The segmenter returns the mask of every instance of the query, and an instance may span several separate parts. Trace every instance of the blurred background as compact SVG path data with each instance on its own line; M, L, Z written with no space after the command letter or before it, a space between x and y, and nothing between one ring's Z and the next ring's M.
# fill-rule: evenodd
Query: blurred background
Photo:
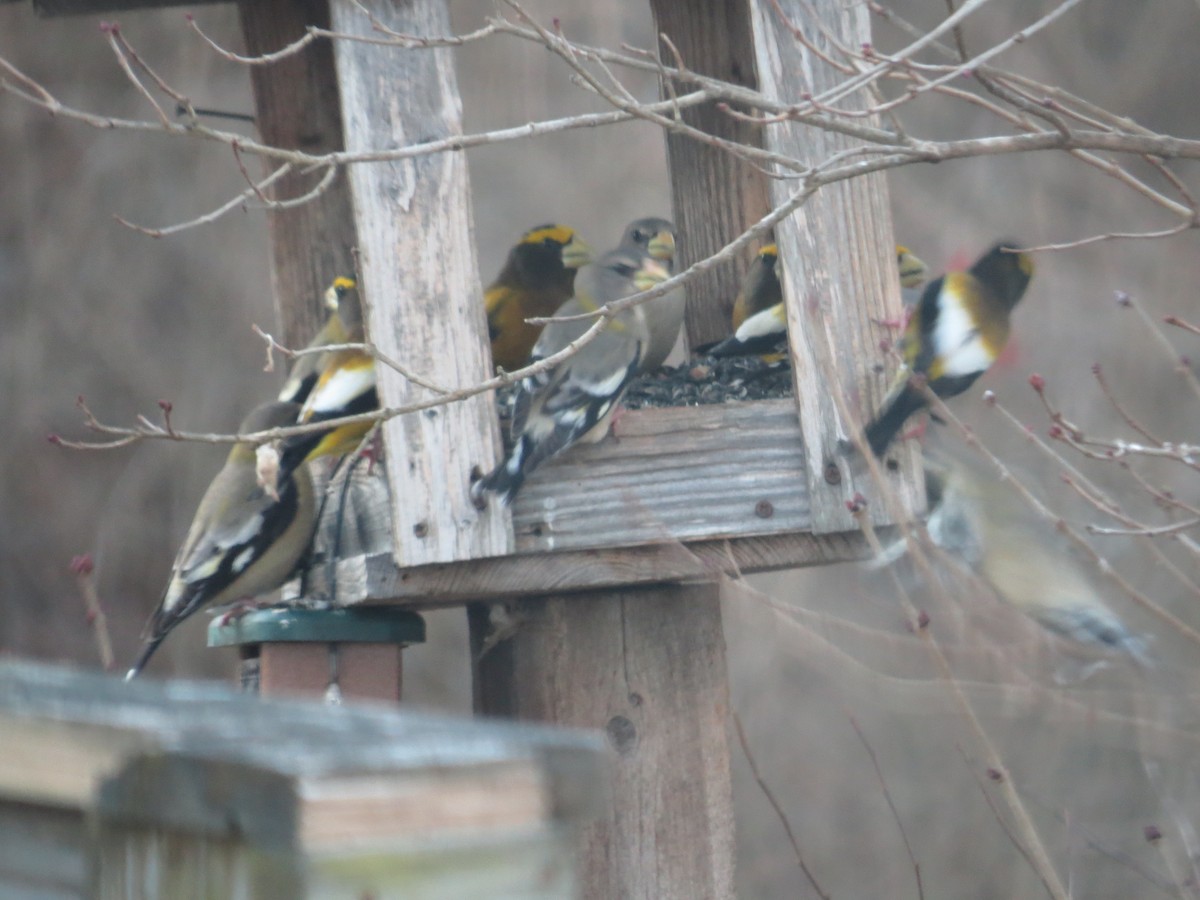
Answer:
M72 452L48 445L47 432L85 438L75 400L81 394L102 420L125 424L168 399L179 428L232 432L245 409L278 390L251 325L273 326L265 213L251 209L158 241L120 226L115 215L152 228L190 219L245 187L226 150L199 142L100 130L60 120L0 94L0 284L6 321L0 332L0 414L9 425L0 484L0 652L94 666L97 652L69 562L76 554L92 554L120 665L131 656L201 494L225 453L219 448L150 442L113 452ZM1012 841L1008 814L985 799L980 746L920 642L907 632L892 573L841 566L760 577L728 587L724 606L733 702L763 776L789 818L805 858L825 890L841 898L918 896L909 844L927 897L1026 897L1045 893ZM1176 897L1190 871L1179 835L1197 810L1194 724L1187 700L1199 654L1194 643L1100 579L1096 589L1134 630L1149 633L1160 668L1148 675L1119 664L1082 684L1058 685L1064 645L962 579L931 591L900 565L895 576L932 623L1064 879L1078 897ZM1036 370L1067 415L1093 434L1132 437L1090 374L1099 362L1114 390L1147 426L1168 439L1195 442L1197 403L1165 351L1113 293L1125 291L1154 314L1198 319L1196 238L1187 234L1166 240L1106 242L1037 257L1038 275L1014 319L1013 352L952 408L1049 503L1072 524L1098 520L1027 440L978 399L986 387L1042 435L1050 423L1025 381ZM939 272L1007 235L1032 245L1175 224L1137 194L1060 153L1040 153L908 167L889 175L897 237ZM663 137L641 123L480 148L469 153L480 270L486 282L522 229L551 220L576 225L594 246L606 247L635 216L671 214ZM1154 130L1196 139L1195 92L1200 65L1194 50L1200 7L1184 0L1145 0L1133 16L1124 0L1092 0L998 60L1001 66L1067 89ZM73 107L137 119L152 115L120 71L93 18L40 20L25 3L0 5L0 53ZM457 51L467 131L478 131L597 108L547 52L503 37ZM202 46L177 10L121 14L123 32L150 64L200 106L252 112L248 73ZM811 897L784 830L734 743L740 895L767 898ZM406 690L414 703L457 711L470 709L465 615L452 609L429 614L429 643L407 654ZM569 37L606 47L655 45L648 4L558 0L526 4L543 22L557 16ZM1198 628L1195 556L1178 559L1180 578L1148 553L1144 541L1095 538L1102 553L1140 592ZM1000 125L974 107L929 95L901 112L908 133L933 138L1004 133ZM203 648L206 617L196 616L162 647L152 674L227 678L233 657ZM965 37L974 53L1028 24L1054 4L1012 0L970 18ZM1153 516L1155 506L1127 472L1109 463L1079 464L1141 516ZM197 21L225 47L242 45L234 7L199 7ZM1195 504L1197 480L1182 467L1135 465L1145 478ZM927 29L946 12L941 2L898 0L889 7ZM478 27L491 8L451 0L456 30ZM625 84L640 98L656 97L656 79L626 72ZM905 40L878 19L874 43L887 52ZM1172 332L1175 354L1196 356L1198 338ZM1175 162L1172 170L1195 187L1196 163ZM1153 823L1168 835L1153 845L1142 834ZM934 440L965 456L948 430Z

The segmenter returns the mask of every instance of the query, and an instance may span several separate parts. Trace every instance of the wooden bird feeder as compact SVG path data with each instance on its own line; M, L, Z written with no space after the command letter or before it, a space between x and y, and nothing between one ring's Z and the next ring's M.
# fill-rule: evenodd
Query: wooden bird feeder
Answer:
M630 412L620 422L620 440L575 448L533 473L510 511L494 503L480 513L469 499L469 473L491 469L502 453L495 409L488 394L388 420L384 429L393 549L339 560L336 581L340 605L467 606L470 614L478 712L602 729L613 751L614 775L599 822L588 827L577 850L584 871L582 896L695 900L733 897L733 834L727 737L728 691L718 585L722 577L864 557L867 545L846 505L859 493L877 494L843 449L859 415L878 404L886 376L869 368L886 333L875 323L900 308L887 187L879 173L824 187L774 229L784 267L796 399ZM289 344L303 344L322 316L316 302L332 276L351 268L348 248L357 248L370 337L381 351L444 392L475 385L491 375L464 153L447 152L352 167L313 203L270 214L276 298ZM251 70L259 131L265 143L317 152L403 147L462 134L452 48L393 48L343 40L314 42L298 55ZM867 5L827 0L650 0L658 31L669 36L689 70L757 88L770 97L797 103L845 79L818 57L836 40L856 48L871 41ZM667 136L676 221L682 234L680 269L715 252L804 186L803 177L772 179L711 143L672 133ZM376 38L365 10L394 32L427 37L451 34L445 0L239 0L248 54L275 52L314 26ZM817 164L855 145L851 137L787 121L755 125L709 104L681 111L681 121L706 133ZM689 286L688 336L692 345L723 337L741 271L716 268ZM379 364L381 404L398 408L436 393ZM920 472L909 450L885 475L909 511L918 506ZM157 4L163 0L34 0L45 12L83 12ZM490 647L491 605L503 599L512 636ZM296 175L281 182L279 196L303 194L314 178ZM838 109L864 109L861 92L837 100ZM889 524L882 502L868 508L876 526Z

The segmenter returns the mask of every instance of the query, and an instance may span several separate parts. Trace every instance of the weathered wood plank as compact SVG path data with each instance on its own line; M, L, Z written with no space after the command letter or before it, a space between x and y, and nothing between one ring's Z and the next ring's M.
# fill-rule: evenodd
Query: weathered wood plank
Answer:
M769 212L766 179L760 170L713 146L682 135L668 134L666 138L671 173L674 215L681 237L679 254L682 267L712 255ZM689 70L752 88L756 86L748 0L650 0L657 32L669 36ZM689 285L686 327L691 347L721 339L729 333L732 304L753 251L747 251L742 265L718 266ZM682 121L708 134L752 146L761 146L761 130L718 110L713 103L683 110ZM660 46L660 54L669 59L669 50Z
M615 771L605 807L597 823L587 826L580 845L584 899L700 900L733 897L733 829L726 721L728 707L725 656L717 588L712 584L521 600L510 606L517 625L515 633L478 658L488 631L486 606L471 610L477 708L481 713L603 729L615 757Z
M370 336L382 351L434 385L451 390L483 381L489 374L485 319L473 240L471 204L465 155L445 153L395 162L356 165L350 170ZM501 454L499 434L490 396L480 397L392 420L385 427L388 481L392 487L395 555L406 565L496 556L511 551L508 516L494 506L482 514L474 508L468 493L471 468L490 469ZM403 146L462 133L461 111L451 50L389 47L339 40L334 51L348 151ZM377 38L364 9L390 28L406 34L443 36L451 32L445 1L331 0L332 27L340 32ZM431 392L380 364L378 381L382 404L394 406L429 397Z
M589 789L598 783L596 743L587 735L496 723L483 723L376 707L333 707L311 702L254 699L217 685L187 681L126 683L117 678L28 663L0 661L0 728L6 752L0 755L0 798L68 807L84 805L98 783L139 753L159 759L165 751L192 758L197 766L210 759L291 780L386 774L395 776L452 770L485 770L500 764L533 762L542 770L546 809L567 820L588 815ZM153 801L183 816L183 806L168 794L140 799L129 808L144 813Z
M829 388L815 385L836 385L861 419L876 408L888 380L872 372L872 364L880 358L879 340L891 336L873 321L898 314L900 303L887 183L882 173L877 173L826 186L775 230L783 268L800 424L806 449L806 473L814 533L845 531L855 526L845 504L859 491L875 495L861 471L861 461L842 453L841 442L860 426L858 421L847 422L839 412ZM794 36L788 26L801 28L807 42L836 58L835 41L855 49L871 41L869 7L830 0L752 0L754 42L760 88L767 97L799 105L806 94L818 96L846 79ZM816 166L859 145L853 138L790 121L765 126L767 148ZM888 479L901 493L908 508L918 508L917 468L910 456L908 464ZM857 112L868 108L871 100L862 90L837 101L836 109ZM771 182L772 202L782 203L796 187L790 180ZM885 505L877 502L869 509L878 525L888 521Z
M572 900L578 896L578 877L571 859L570 835L560 830L510 830L501 837L489 841L444 839L411 846L401 858L385 859L370 848L348 847L340 852L321 853L310 865L307 881L311 896L323 900L372 897L405 900L457 900L461 898L503 898L507 900Z
M62 900L87 896L88 879L87 824L81 812L0 801L0 896L10 900L33 900Z
M448 605L478 599L719 577L865 558L870 553L859 531L810 535L799 428L790 399L714 406L630 411L618 423L619 436L594 445L579 445L536 471L516 501L513 520L520 526L517 555L465 562L398 568L387 552L347 556L338 561L336 591L329 591L324 563L308 574L308 589L342 604L383 601L422 606ZM386 491L358 493L355 520L386 528Z
M804 477L804 453L791 400L633 411L620 418L615 435L598 444L580 445L534 472L518 496L513 513L517 552L527 552L635 545L675 540L730 537L807 530L810 520Z
M353 273L354 224L349 185L343 172L327 190L313 201L292 209L271 211L267 216L272 257L272 282L281 340L289 346L305 346L329 314L322 304L323 292L336 276ZM263 141L273 146L323 154L343 149L341 119L331 43L319 41L269 66L254 66L249 69L255 102L256 124ZM309 26L329 27L329 10L327 0L239 0L238 8L248 55L271 53L302 37ZM274 200L302 196L316 185L321 173L293 174L284 177L269 193Z
M715 579L723 575L732 577L759 572L865 559L871 551L860 532L814 536L802 533L708 541L522 555L461 563L397 569L389 553L340 561L338 595L342 602L388 602L418 608L455 605L474 600L493 600L525 595Z

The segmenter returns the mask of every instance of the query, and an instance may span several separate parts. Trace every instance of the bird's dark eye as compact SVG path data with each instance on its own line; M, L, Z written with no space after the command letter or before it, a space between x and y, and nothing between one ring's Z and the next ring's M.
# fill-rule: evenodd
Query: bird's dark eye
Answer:
M632 236L634 241L639 244L648 243L649 239L649 235L640 229L634 229Z
M636 273L637 269L631 265L623 263L618 263L613 265L613 271L625 278L630 278Z
M553 238L547 237L541 242L545 248L551 249L555 247L557 243Z

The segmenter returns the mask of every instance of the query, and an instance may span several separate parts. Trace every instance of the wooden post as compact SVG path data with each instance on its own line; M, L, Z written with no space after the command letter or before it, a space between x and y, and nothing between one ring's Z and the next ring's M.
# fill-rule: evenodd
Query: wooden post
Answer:
M733 827L727 734L728 693L725 654L717 586L705 584L616 591L601 591L519 600L510 606L515 632L479 657L489 626L489 608L480 604L471 609L476 708L481 714L601 729L610 745L614 776L599 818L585 829L580 845L583 897L592 900L700 900L733 897Z
M672 179L674 217L681 233L680 268L712 255L769 212L766 178L759 170L723 151L687 136L668 134L667 139L668 158ZM657 31L672 40L688 70L752 88L756 87L754 50L750 27L749 0L650 0ZM689 286L687 330L690 347L722 339L729 333L731 309L747 265L717 267ZM719 111L713 103L683 110L682 121L711 135L753 146L761 146L760 128ZM664 59L673 63L665 47L658 48Z
M310 203L269 214L273 288L282 341L289 346L302 346L314 335L328 314L322 304L323 292L336 276L353 272L354 225L349 186L342 172L328 190ZM343 150L340 112L331 43L320 40L270 66L250 66L258 129L264 143L317 154ZM276 51L303 36L308 26L330 27L327 0L239 0L238 7L248 55L257 55ZM302 195L315 185L318 177L295 173L282 179L271 193L272 198L283 199Z
M489 376L485 316L472 236L472 215L465 157L458 151L354 166L350 171L368 315L367 331L380 350L440 389L451 390L476 384ZM467 400L388 420L384 432L388 449L387 474L393 497L394 551L400 566L503 555L511 550L511 530L507 515L495 504L481 514L468 496L471 469L489 470L501 454L500 437L491 395L479 395ZM400 147L461 134L461 110L451 50L389 46L338 40L335 53L348 152ZM378 39L365 10L387 27L404 34L441 37L452 32L445 0L331 0L332 24L338 32ZM434 394L382 363L376 367L382 405L399 406Z
M855 477L856 459L844 452L845 441L859 426L859 421L844 421L830 388L836 386L862 419L878 406L887 379L871 373L871 363L880 358L880 340L890 336L875 321L898 312L900 304L887 182L880 172L826 186L776 228L784 279L796 396L805 450L813 533L847 531L857 527L846 505L858 490L871 491L868 481ZM870 42L870 13L866 4L847 4L839 0L752 0L755 48L760 88L768 98L801 105L806 94L817 98L846 78L796 37L791 28L799 28L809 44L836 58L833 42L857 49ZM815 166L860 145L855 138L795 122L782 122L765 127L766 147ZM908 508L920 508L919 467L910 461L908 480L893 477L893 487L901 490ZM836 101L835 108L858 112L869 107L872 99L860 90ZM772 202L781 203L796 189L792 181L771 183ZM877 525L891 521L884 503L869 507Z

